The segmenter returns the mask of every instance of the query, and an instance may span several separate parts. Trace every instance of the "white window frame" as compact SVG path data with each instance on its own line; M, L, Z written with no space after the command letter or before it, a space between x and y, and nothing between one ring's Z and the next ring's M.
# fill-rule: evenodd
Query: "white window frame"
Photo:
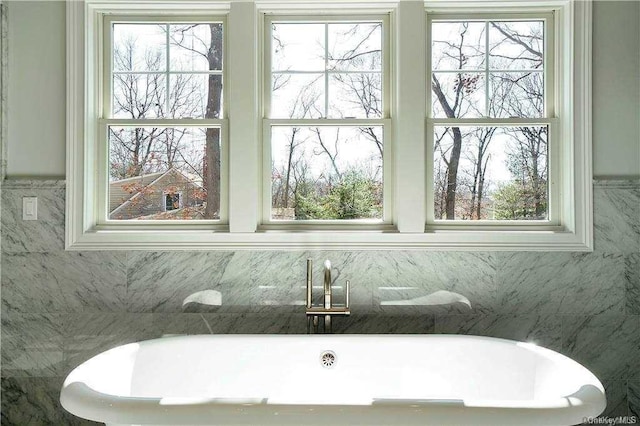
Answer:
M557 70L555 66L555 34L554 13L546 11L522 13L480 13L463 10L453 12L432 7L427 14L427 34L431 34L432 23L440 21L450 22L455 21L544 21L544 67L542 72L544 76L544 116L539 118L491 118L487 117L451 119L447 118L432 118L431 113L433 94L431 87L432 74L430 42L428 43L427 62L427 165L427 219L426 230L474 230L478 229L503 231L516 230L527 230L562 231L562 221L560 213L559 180L559 168L562 163L558 140L559 128L562 122L555 117L556 106L555 101L555 75ZM548 128L548 220L442 220L434 218L434 189L432 180L434 161L434 126L455 126L456 124L462 127L468 126L489 127L518 127L542 125ZM488 61L485 65L485 101L487 106L490 97L488 73L496 71L489 70Z
M262 157L262 205L259 229L263 231L274 230L349 230L393 230L393 149L390 92L390 65L389 14L368 16L360 13L353 15L337 14L325 15L285 15L265 14L262 52L264 57L263 76L263 120L262 138L263 142ZM287 22L320 23L363 22L381 22L382 26L382 113L382 118L349 118L341 119L331 118L309 119L270 118L271 94L271 57L272 23L286 23ZM289 127L293 126L310 127L341 127L379 126L383 128L383 216L382 220L372 219L338 220L271 220L271 129L278 126ZM324 107L328 109L328 91L325 87ZM327 85L327 76L335 71L325 69L325 86Z
M66 249L73 250L137 249L151 250L224 249L312 249L525 250L590 251L593 245L591 143L591 3L577 0L456 0L419 2L405 1L313 0L302 2L187 0L124 1L118 0L67 0L67 170ZM555 16L556 101L560 144L558 223L557 229L481 227L434 229L427 226L428 147L426 142L427 128L427 45L425 12L457 13L481 9L485 13L553 12ZM260 47L264 32L264 17L271 14L327 15L333 14L389 15L391 84L390 116L393 120L392 136L385 143L393 141L392 176L393 180L392 221L388 229L369 229L355 225L341 229L260 229L262 217L263 168L262 111L264 52ZM215 225L171 224L131 225L125 229L97 223L97 163L101 149L97 137L101 103L96 90L102 70L99 35L104 14L167 16L227 16L225 98L228 121L228 150L228 226L216 230Z

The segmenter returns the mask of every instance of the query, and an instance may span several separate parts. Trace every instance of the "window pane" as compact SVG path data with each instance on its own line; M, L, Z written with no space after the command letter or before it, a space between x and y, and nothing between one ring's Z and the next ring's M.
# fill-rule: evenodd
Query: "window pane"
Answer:
M461 73L432 73L432 93L433 118L475 118L484 116L486 107L485 93L486 93L484 73L474 73L469 72Z
M173 118L222 118L222 75L216 74L171 74L170 79L169 116Z
M382 67L382 23L347 23L345 24L328 24L328 51L329 69L344 70L373 71L381 71Z
M113 90L112 103L113 117L118 118L140 119L147 118L163 118L167 116L166 93L167 95L166 78L164 74L123 74L115 73L113 76Z
M325 109L324 74L283 74L273 73L272 78L271 118L320 118L325 116Z
M166 70L166 25L160 24L113 24L113 70L118 71L162 71Z
M284 126L272 128L271 139L272 145L272 219L294 220L361 219L383 219L383 164L382 159L383 147L382 126L360 127L303 127Z
M325 70L325 24L319 23L274 23L272 27L272 71L282 71L286 70L295 71L319 71L321 72Z
M109 218L113 220L186 220L219 219L220 199L220 128L162 128L140 127L111 127L108 132L109 146Z
M329 118L382 118L382 112L383 108L382 99L382 89L381 74L377 73L349 73L347 74L331 74L329 84Z
M432 22L432 49L431 64L433 70L457 70L461 69L470 70L477 70L485 68L486 35L486 24L483 22Z
M434 201L435 219L442 220L543 220L548 219L548 126L516 127L438 127L434 127Z
M218 71L222 70L223 62L223 27L221 23L210 23L206 24L192 24L170 25L170 71L205 71L214 70Z
M489 63L491 69L510 70L519 70L542 69L543 65L544 25L542 21L532 21L528 22L489 22Z
M544 93L543 72L511 73L491 73L490 78L490 82L492 94L490 98L490 116L502 118L514 117L535 118L543 117L544 113Z

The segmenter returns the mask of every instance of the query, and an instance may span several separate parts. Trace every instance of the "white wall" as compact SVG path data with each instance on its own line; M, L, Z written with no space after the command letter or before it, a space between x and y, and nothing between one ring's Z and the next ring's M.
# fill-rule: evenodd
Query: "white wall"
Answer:
M593 61L593 123L594 155L594 176L640 175L640 1L601 1L594 4Z
M8 43L9 55L8 72L9 76L8 89L8 120L7 177L38 176L64 177L65 172L65 2L36 1L8 1Z
M9 86L8 119L9 124L7 177L31 176L35 177L54 176L64 177L65 171L65 114L64 107L65 8L63 2L39 1L9 1L8 23L9 27ZM598 1L594 7L594 109L593 113L594 157L594 176L640 176L640 1Z

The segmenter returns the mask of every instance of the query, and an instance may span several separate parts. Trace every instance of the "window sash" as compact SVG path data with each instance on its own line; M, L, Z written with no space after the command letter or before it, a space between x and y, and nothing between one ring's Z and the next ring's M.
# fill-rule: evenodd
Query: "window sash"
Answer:
M228 32L227 19L222 15L196 16L178 15L132 15L106 14L102 17L102 40L98 54L100 72L97 77L101 82L99 94L99 118L95 130L98 143L98 172L96 204L96 228L115 230L172 228L217 230L222 231L228 230L229 215L229 156L228 121L225 117L228 112L226 81ZM209 220L178 221L174 220L120 220L110 219L108 210L109 202L109 142L108 137L109 127L149 127L172 128L198 127L202 128L215 127L220 128L220 146L221 152L220 165L220 206L219 219ZM113 71L113 24L144 24L153 23L170 25L188 23L205 24L214 23L223 25L223 70L170 71L170 42L168 33L165 47L166 63L164 71ZM112 118L113 77L118 74L158 74L165 75L169 85L169 76L177 74L208 75L221 75L223 80L221 106L223 117L215 119L203 118L146 118L142 119L120 118Z
M262 51L264 60L263 86L262 155L262 197L258 229L262 231L295 229L325 229L329 228L365 230L378 230L391 229L393 221L393 174L393 147L391 122L390 79L390 62L389 15L332 15L328 16L292 15L265 15ZM272 127L336 127L381 126L383 130L383 219L301 220L272 220L271 215L272 204L271 149L271 137ZM328 69L309 71L272 70L272 25L279 23L328 23L361 23L380 22L382 26L382 69L377 71L333 70ZM272 95L271 84L273 74L286 74L324 74L325 95L324 100L324 112L328 113L328 77L332 74L365 73L382 75L382 118L331 118L307 119L271 118L271 99ZM327 53L327 34L325 29L325 57Z
M534 12L528 13L471 13L467 12L453 13L426 12L427 51L426 60L427 83L426 108L427 114L426 125L426 200L427 206L426 231L473 229L496 230L541 230L558 231L562 228L560 219L561 203L559 189L561 150L557 142L561 131L559 121L555 116L556 107L555 89L555 29L554 14L549 12L543 13ZM434 199L434 130L435 126L457 127L512 127L545 126L549 127L547 160L548 174L548 203L546 220L458 220L435 219ZM538 72L544 75L544 113L542 118L494 118L486 115L478 118L433 118L433 103L432 78L433 73L454 73L467 72L485 75L485 113L487 115L490 95L488 74L502 71L490 69L488 61L483 69L433 71L431 42L433 22L489 22L492 21L544 21L544 54L542 70L503 70L510 73L525 72Z
M101 148L98 153L99 174L97 184L97 226L102 227L107 226L111 229L147 228L151 229L155 226L166 227L176 226L188 228L215 230L227 230L229 221L229 159L228 120L213 119L199 120L190 119L152 120L107 119L109 120L99 120L97 139ZM190 127L207 128L216 127L220 128L220 148L221 152L220 181L220 206L219 219L207 220L180 221L172 220L125 220L109 219L109 176L108 172L109 152L108 132L110 127L136 127L185 128Z
M382 73L382 119L391 117L391 110L390 91L391 83L389 14L382 15L330 15L326 16L310 15L265 15L262 47L263 59L263 91L262 116L266 119L271 119L271 101L272 93L270 84L273 73L308 74L324 74L324 86L328 87L327 79L329 75L340 73L349 74L363 71L335 70L328 69L313 71L300 71L272 70L272 59L271 55L272 49L272 25L279 23L357 23L382 22L382 50L381 55L382 69L378 71L368 71L364 73ZM328 113L328 90L325 90L324 109ZM325 55L327 41L325 39Z
M263 132L262 167L262 207L260 225L260 230L269 230L282 229L288 227L340 227L370 229L381 229L386 228L393 223L393 158L391 119L338 119L318 120L311 119L301 120L279 119L264 119L263 124ZM378 126L383 128L383 219L346 219L328 220L324 219L306 220L277 220L271 219L272 200L272 169L271 132L274 127L365 127L368 126Z

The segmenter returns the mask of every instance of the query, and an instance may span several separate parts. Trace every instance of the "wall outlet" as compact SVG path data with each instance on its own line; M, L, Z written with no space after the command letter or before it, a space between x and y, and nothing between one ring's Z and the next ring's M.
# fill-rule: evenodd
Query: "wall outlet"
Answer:
M23 197L23 220L37 220L37 197Z

